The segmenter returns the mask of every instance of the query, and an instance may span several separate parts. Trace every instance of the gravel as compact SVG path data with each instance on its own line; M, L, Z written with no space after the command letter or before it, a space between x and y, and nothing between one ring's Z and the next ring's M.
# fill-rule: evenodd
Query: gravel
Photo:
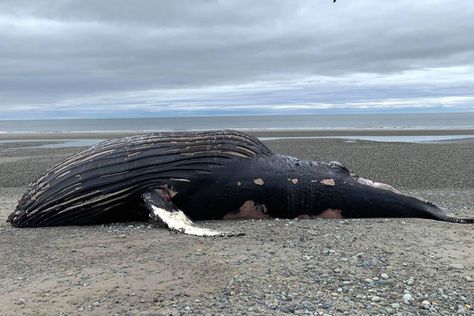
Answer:
M33 175L44 172L47 167L77 149L60 150L26 149L16 150L8 148L8 161L1 162L0 202L0 314L54 314L65 315L88 314L181 315L260 315L279 314L314 315L366 315L370 314L431 315L473 315L474 297L474 232L470 226L419 219L267 220L229 221L206 221L200 225L215 229L244 232L246 236L235 238L202 238L174 234L146 223L125 223L80 227L57 227L33 229L17 229L4 222ZM270 142L270 146L295 156L322 160L341 160L362 175L398 185L403 191L421 196L451 210L460 215L474 215L474 186L472 182L472 168L473 144L390 144L365 142L315 141ZM431 168L438 177L431 173L421 176L416 172L425 172ZM36 164L37 157L44 157L44 164ZM12 186L6 179L16 179ZM448 159L451 170L445 170Z

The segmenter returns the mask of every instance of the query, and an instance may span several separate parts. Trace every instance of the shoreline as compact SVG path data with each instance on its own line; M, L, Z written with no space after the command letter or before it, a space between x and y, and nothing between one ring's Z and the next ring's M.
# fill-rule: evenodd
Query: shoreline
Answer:
M295 130L284 129L280 130L240 130L256 137L275 138L316 137L373 136L455 136L474 137L474 129L333 129L319 129L311 130L307 129ZM39 132L35 133L29 132L0 133L0 141L15 140L50 140L73 139L104 139L122 137L150 133L145 131L94 131L92 132Z

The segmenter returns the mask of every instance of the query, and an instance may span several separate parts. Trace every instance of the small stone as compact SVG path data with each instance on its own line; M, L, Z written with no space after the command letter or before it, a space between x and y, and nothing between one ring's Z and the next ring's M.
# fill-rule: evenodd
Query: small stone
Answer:
M100 303L98 302L94 302L92 305L95 307L100 306Z
M467 309L462 306L460 306L457 311L458 314L466 314L467 311L465 310Z
M389 278L388 274L384 273L382 273L381 276L382 279L388 279Z
M328 309L332 306L330 304L326 303L322 303L320 307L323 309Z
M374 296L370 299L374 302L378 302L382 299L378 296Z
M414 284L414 280L415 279L411 278L405 283L408 285L413 285Z
M391 306L391 308L396 309L397 309L401 306L400 305L399 303L392 303Z
M410 304L410 301L414 299L413 298L411 294L404 294L403 296L403 300L405 304Z
M191 307L189 306L185 306L185 310L188 311L192 310L191 309Z
M364 281L367 283L373 283L373 280L369 278L366 278Z
M15 303L17 305L22 305L26 304L26 300L22 298L18 299Z
M423 300L422 303L421 302L423 308L425 309L429 309L430 307L430 302L427 300Z
M82 306L78 308L78 310L79 312L83 312L84 311L84 307Z
M469 276L466 276L465 279L467 282L472 282L473 280L473 278Z
M453 269L460 270L464 269L464 265L456 263L452 264L450 264L449 267Z

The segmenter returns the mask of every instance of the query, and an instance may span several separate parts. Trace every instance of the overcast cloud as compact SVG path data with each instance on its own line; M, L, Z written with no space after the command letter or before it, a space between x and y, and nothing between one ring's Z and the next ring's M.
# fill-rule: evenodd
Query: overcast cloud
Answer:
M233 1L229 0L170 1L50 1L0 0L0 118L93 117L266 113L302 113L318 111L332 111L393 109L474 111L474 1L422 0L379 1L373 0L338 0L335 4L330 0Z

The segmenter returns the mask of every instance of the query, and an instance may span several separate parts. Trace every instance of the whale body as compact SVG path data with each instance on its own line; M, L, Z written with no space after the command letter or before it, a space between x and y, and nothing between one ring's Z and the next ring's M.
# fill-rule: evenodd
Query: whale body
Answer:
M323 162L307 161L274 153L256 138L239 131L224 130L199 132L172 132L154 133L108 140L76 154L53 167L29 186L8 220L15 227L28 227L78 225L87 225L125 221L145 221L151 218L163 223L173 230L195 235L214 236L233 234L197 227L192 220L251 218L313 218L414 217L461 223L474 223L473 219L451 217L434 204L412 196L402 194L389 185L368 180L351 172L339 162Z

